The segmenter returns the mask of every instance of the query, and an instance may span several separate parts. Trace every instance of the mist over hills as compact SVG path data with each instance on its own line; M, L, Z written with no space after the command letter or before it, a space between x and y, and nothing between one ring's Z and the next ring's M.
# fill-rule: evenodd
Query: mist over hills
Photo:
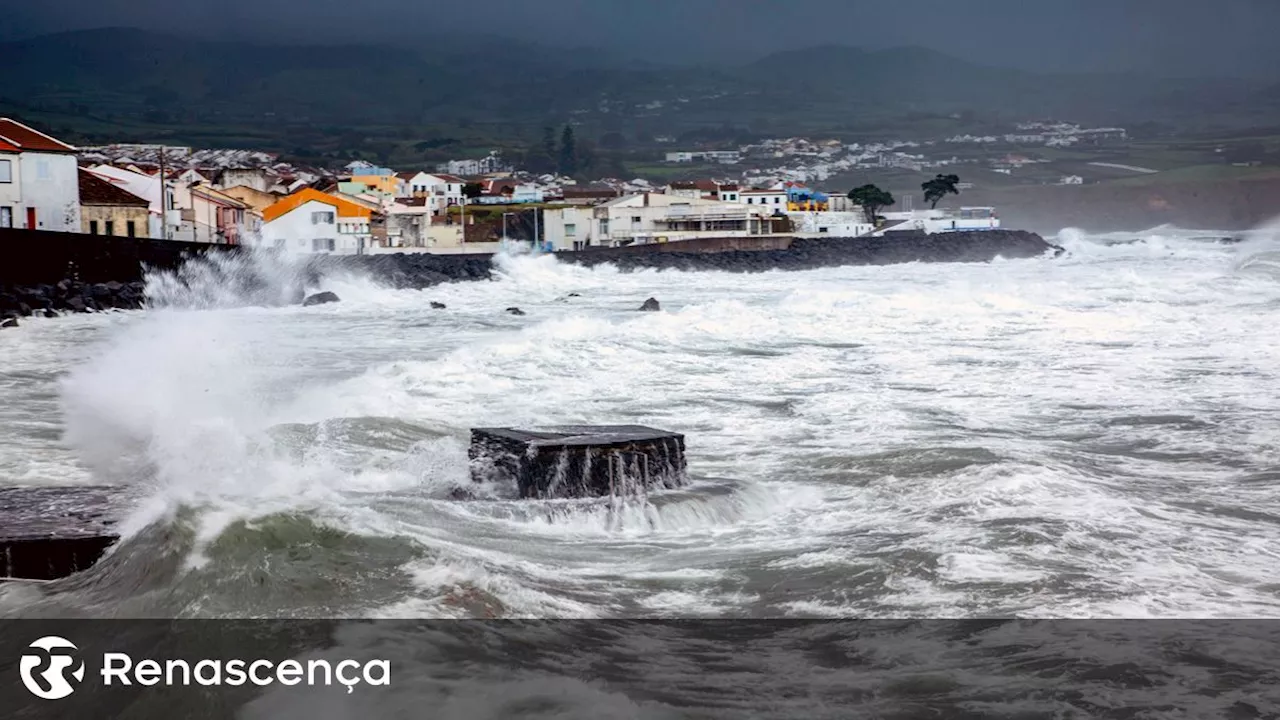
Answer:
M906 119L950 132L987 122L1043 117L1116 124L1149 121L1188 126L1271 122L1280 104L1280 92L1264 83L1244 80L1165 79L1133 74L1048 75L966 62L929 49L905 47L874 51L830 45L777 53L753 62L704 67L636 61L602 50L549 48L498 37L420 38L377 44L294 45L193 39L126 28L107 28L48 35L0 44L0 64L7 78L0 86L0 111L28 116L94 139L161 129L178 139L211 130L244 127L243 140L286 138L295 132L349 133L361 128L399 128L405 136L453 135L518 144L536 139L543 126L574 122L588 137L611 131L637 137L711 127L731 127L764 134L823 132L840 135L893 133Z

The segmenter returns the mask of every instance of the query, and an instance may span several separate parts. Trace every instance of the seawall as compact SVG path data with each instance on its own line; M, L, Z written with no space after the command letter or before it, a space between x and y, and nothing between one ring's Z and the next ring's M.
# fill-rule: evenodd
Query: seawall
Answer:
M248 252L240 247L9 229L0 229L0 249L7 261L0 263L0 322L29 315L140 308L146 303L144 281L147 270L177 270L190 260L209 254L238 257ZM557 253L559 261L590 266L608 263L625 270L644 268L741 272L812 269L845 265L879 265L916 262L987 262L999 257L1010 259L1039 257L1060 249L1031 232L1007 230L935 234L910 234L881 238L795 238L784 236L756 239L714 238L650 247L628 247ZM342 271L360 273L397 288L424 288L448 282L491 278L492 255L441 255L410 253L355 256L317 256L298 269L294 287L286 292L263 293L261 302L300 301L304 288L316 289L325 274ZM252 292L257 278L231 278Z

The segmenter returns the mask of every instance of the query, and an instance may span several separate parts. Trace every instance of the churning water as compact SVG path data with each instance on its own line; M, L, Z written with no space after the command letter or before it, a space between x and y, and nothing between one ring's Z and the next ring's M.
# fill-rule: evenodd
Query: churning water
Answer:
M153 310L34 321L0 334L0 484L119 484L133 501L125 542L99 567L65 582L0 589L0 611L11 615L485 617L1224 617L1280 615L1280 392L1280 261L1268 232L1236 245L1161 228L1141 235L1088 236L1066 230L1064 258L756 274L633 272L562 265L550 257L501 259L496 280L398 292L357 277L325 280L343 302L319 307L243 307L214 274L152 283ZM478 500L453 500L453 489L467 482L468 428L528 424L642 424L686 433L692 485L619 508L586 501L517 502L502 485L480 488ZM662 301L659 314L634 311L650 295Z

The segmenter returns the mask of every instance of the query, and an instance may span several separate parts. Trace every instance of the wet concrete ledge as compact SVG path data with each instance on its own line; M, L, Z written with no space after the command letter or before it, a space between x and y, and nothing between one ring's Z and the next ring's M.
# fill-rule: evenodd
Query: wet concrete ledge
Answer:
M117 492L114 488L99 486L44 487L0 487L0 580L51 580L61 578L91 567L120 538L115 528L119 515Z

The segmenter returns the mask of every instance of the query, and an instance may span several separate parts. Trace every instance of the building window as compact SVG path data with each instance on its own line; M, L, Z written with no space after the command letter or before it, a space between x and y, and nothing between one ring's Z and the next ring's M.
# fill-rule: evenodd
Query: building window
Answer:
M600 219L600 235L609 235L609 219Z
M576 224L569 223L564 225L564 233L567 238L571 238L576 236Z
M104 222L105 229L104 230L104 234L108 236L114 236L114 222L109 220Z
M98 233L98 221L94 220L89 222L90 230L90 234L97 235Z
M0 183L12 183L12 161L6 159L4 160L0 160Z
M311 212L312 224L333 224L335 221L335 216L333 212Z
M640 216L632 216L631 221L634 224L638 224L642 222L642 217Z
M314 238L312 241L312 252L332 252L335 248L335 240L331 238Z
M136 237L136 222L131 220L126 222L127 237Z
M9 207L0 207L0 228L11 228L13 224L13 209Z
M50 180L52 177L52 171L49 161L45 159L39 159L36 164L37 172L37 178L40 180Z

